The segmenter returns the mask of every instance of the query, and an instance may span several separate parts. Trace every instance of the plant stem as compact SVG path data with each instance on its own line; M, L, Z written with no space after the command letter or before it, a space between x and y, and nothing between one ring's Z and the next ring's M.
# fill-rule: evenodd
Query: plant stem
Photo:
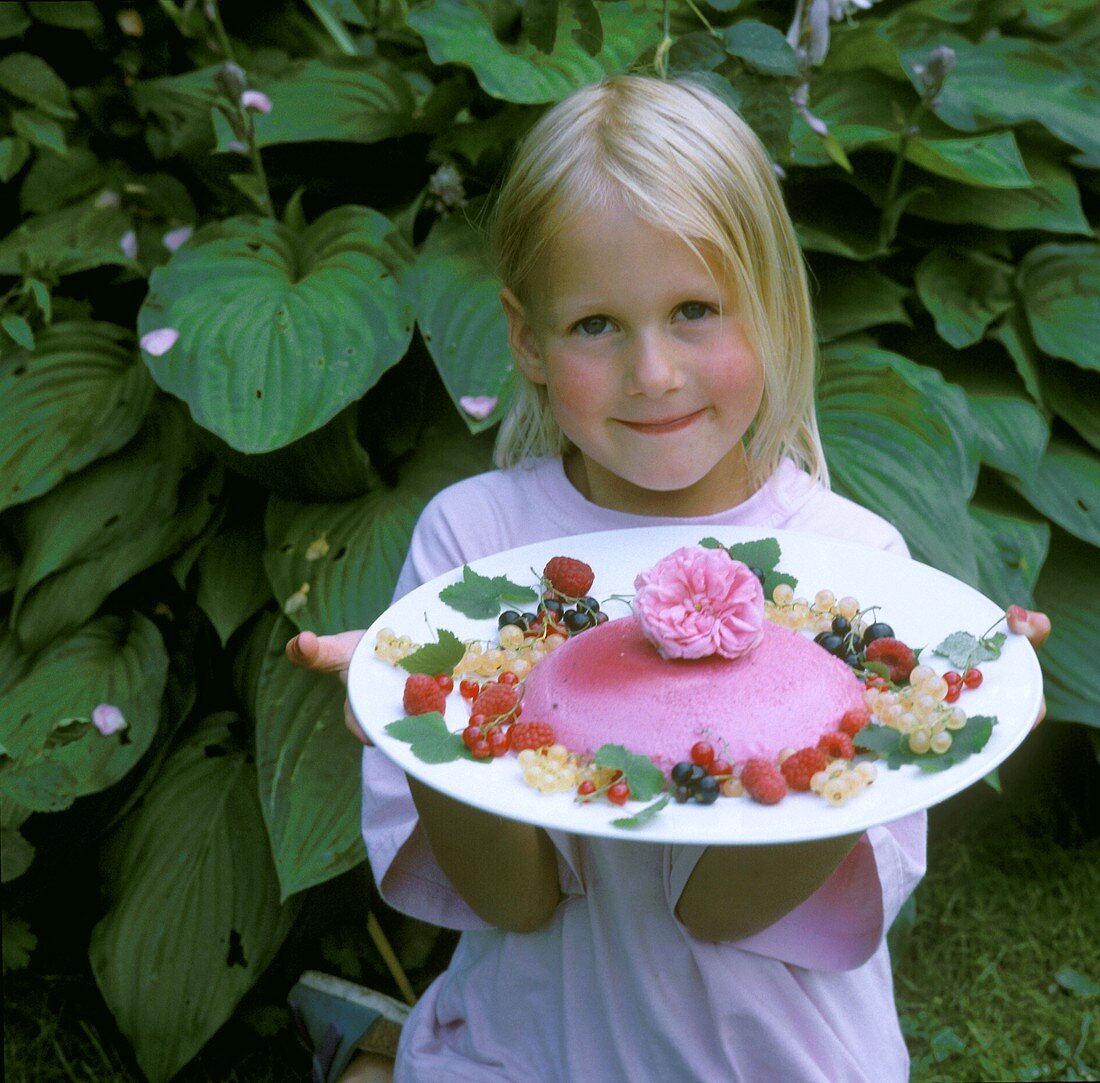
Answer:
M914 135L918 133L917 123L928 105L923 97L907 117L902 130L899 134L899 143L883 203L879 234L880 245L884 246L890 238L892 211L898 197L908 146Z
M248 113L248 144L249 154L253 169L260 183L262 190L262 196L265 206L265 213L274 219L275 214L265 170L255 136L255 126L252 116Z

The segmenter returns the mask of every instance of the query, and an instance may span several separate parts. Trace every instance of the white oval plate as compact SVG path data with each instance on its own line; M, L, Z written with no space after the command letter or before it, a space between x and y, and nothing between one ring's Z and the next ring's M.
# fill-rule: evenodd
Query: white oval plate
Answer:
M880 763L876 782L839 808L810 793L791 793L775 806L763 806L747 798L721 798L711 806L670 803L642 828L628 831L611 822L640 810L644 804L633 800L621 809L605 801L578 804L571 794L542 795L525 784L514 755L483 763L461 760L439 765L426 764L411 754L410 745L388 735L384 726L403 717L402 697L406 672L374 657L377 630L388 627L421 643L433 642L440 627L463 639L496 637L496 619L473 621L439 600L440 589L463 578L458 568L419 587L391 606L367 631L350 664L348 691L353 713L369 739L408 774L456 800L519 821L585 835L685 844L762 844L812 840L856 832L906 816L951 797L988 774L1023 741L1039 712L1043 683L1037 657L1025 637L1009 634L998 660L982 664L985 681L958 701L968 715L993 715L999 720L984 750L945 770L929 774L910 764L891 771ZM942 672L951 666L930 650L956 630L980 636L1003 615L999 606L966 584L924 564L851 543L789 531L726 527L713 533L724 544L776 537L783 553L778 568L798 578L797 594L811 599L821 588L856 597L862 606L879 605L879 614L909 646L926 648L921 660ZM473 562L470 567L484 576L504 575L519 584L535 586L537 573L553 555L569 555L588 562L596 574L593 597L632 593L634 576L680 546L696 544L709 533L699 526L662 526L575 536L529 545ZM444 713L449 729L458 732L466 725L469 711L455 684ZM625 603L612 602L606 607L611 617L629 613Z

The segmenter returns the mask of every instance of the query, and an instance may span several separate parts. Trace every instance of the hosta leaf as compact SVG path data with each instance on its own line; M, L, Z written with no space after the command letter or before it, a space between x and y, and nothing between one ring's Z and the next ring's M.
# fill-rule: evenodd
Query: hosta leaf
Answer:
M1100 246L1093 244L1044 244L1029 251L1020 264L1017 283L1036 343L1046 353L1069 360L1085 369L1100 370L1100 343L1095 331L1100 322Z
M153 1083L164 1083L191 1059L225 1021L274 956L297 914L297 904L281 904L255 788L256 773L248 756L232 747L227 727L233 716L211 716L168 760L140 807L127 817L105 856L110 909L92 931L89 955L97 983L120 1029L133 1044L142 1071Z
M978 589L1005 607L1013 603L1033 609L1035 584L1045 559L1050 537L1050 527L1045 523L1030 522L972 505L970 509L979 574Z
M982 189L940 178L931 183L934 191L917 195L909 205L909 214L939 222L976 224L999 230L1034 229L1060 233L1089 233L1091 229L1082 209L1078 190L1073 175L1051 156L1029 149L1024 155L1027 168L1035 183L1032 188L1010 189Z
M211 122L211 108L216 96L214 75L219 68L212 66L180 74L135 82L131 89L133 103L144 123L144 136L154 157L169 158L179 155L196 157L211 150L214 145L214 134Z
M236 630L271 597L271 590L263 566L263 535L259 519L232 522L204 548L195 565L197 577L196 601L211 620L223 645Z
M930 252L917 267L914 278L920 300L934 317L937 331L943 339L958 349L980 341L990 323L1010 307L1013 299L1010 268L997 259L976 251L957 252L951 249L939 248Z
M264 452L279 448L316 429L365 392L402 357L411 338L413 310L401 281L411 261L411 252L388 219L366 207L344 206L325 213L301 234L269 219L237 218L209 224L151 276L149 295L138 316L139 335L165 329L178 331L178 340L164 351L145 353L146 363L159 385L187 402L196 421L242 452Z
M720 31L720 39L729 55L741 59L755 69L766 74L784 76L794 76L798 74L798 63L794 51L780 30L761 22L750 19L742 19Z
M971 393L969 397L970 410L975 426L975 432L981 444L980 456L983 461L1007 473L1020 477L1031 475L1039 464L1049 439L1049 427L1041 412L1031 403L1019 396Z
M1010 189L1031 187L1034 182L1025 165L1013 133L1008 131L972 137L935 139L922 137L913 138L907 145L905 158L931 173L971 186ZM885 144L892 150L898 141L897 136Z
M1040 653L1049 713L1052 718L1100 727L1100 667L1095 663L1100 651L1100 608L1095 604L1100 592L1100 553L1095 547L1056 529L1035 591L1036 605L1050 616L1052 624L1051 636Z
M40 214L54 211L103 188L107 175L104 166L92 151L84 147L72 147L66 155L58 155L51 152L40 152L20 186L20 204L22 212Z
M964 391L944 381L940 373L892 353L867 347L828 347L818 392L821 431L834 484L844 493L893 522L906 538L914 557L974 584L977 572L967 505L976 481L976 449L968 435L971 426Z
M38 647L67 629L83 624L111 591L141 571L176 552L201 531L218 501L222 480L222 469L194 444L191 427L175 404L157 404L130 445L62 482L38 500L21 508L14 522L23 555L15 591L12 622L27 647Z
M25 139L34 146L61 154L67 153L67 146L64 128L48 114L35 109L20 109L12 112L10 116L11 128L16 135Z
M1032 505L1061 527L1092 545L1100 545L1100 455L1059 439L1052 439L1044 455L1033 474L1025 478L1010 480Z
M62 209L26 220L0 241L0 275L17 275L23 272L22 262L38 271L50 270L58 275L72 274L100 266L134 266L132 259L125 254L120 246L123 235L134 228L130 216L117 206L97 206L97 200L92 198Z
M347 731L343 712L344 690L338 680L297 669L285 658L285 643L297 630L284 616L273 624L258 679L256 705L256 763L260 802L283 898L329 879L363 861L366 855L360 832L361 748Z
M23 51L6 55L0 62L0 88L18 99L32 104L51 117L62 120L74 120L77 115L70 104L68 87L52 68L38 56Z
M26 140L18 137L8 137L0 139L0 183L6 183L19 173L30 154L30 149Z
M302 504L273 497L267 508L265 566L276 597L298 627L324 633L368 626L389 604L416 520L427 501L443 486L488 467L485 442L463 434L429 429L418 452L406 466L396 488L380 487L361 499L343 502ZM286 605L294 597L302 599L299 605Z
M1041 369L1041 392L1043 401L1052 411L1071 425L1079 435L1095 448L1100 451L1100 374L1083 370L1072 364L1046 360Z
M263 87L272 102L272 111L255 117L256 138L259 146L322 140L370 143L406 134L410 126L415 103L410 85L397 66L375 59L356 58L341 61L312 59L296 63ZM219 140L218 149L224 151L231 134Z
M1006 312L1004 317L989 333L989 337L1000 342L1011 358L1028 393L1035 402L1042 402L1042 395L1040 385L1041 363L1025 316L1019 305L1015 305Z
M645 16L629 2L601 3L599 10L604 36L603 47L595 57L589 55L564 28L575 26L574 17L565 4L560 7L559 27L553 51L544 55L533 42L524 40L509 46L495 38L488 0L427 0L410 8L407 23L422 36L431 60L438 65L457 63L471 68L483 89L490 95L507 101L531 104L557 101L574 89L629 67L647 47L659 41L659 20Z
M417 297L417 320L425 342L451 398L471 431L477 432L496 424L507 408L513 370L504 314L498 296L501 286L485 236L460 212L436 222L417 259L410 285ZM478 420L461 408L462 398L480 396L497 399L496 407L485 417Z
M44 749L59 720L80 719L87 730L78 740L50 748L45 758L67 770L76 780L76 796L100 791L123 777L148 749L157 727L161 700L167 676L168 657L156 626L136 612L129 617L101 617L48 647L36 657L33 668L5 694L3 716L0 720L0 742L15 759L32 756ZM111 704L120 710L128 725L118 734L105 738L89 724L94 709L101 704Z
M911 292L870 266L830 260L823 266L815 265L815 276L821 286L816 302L818 332L822 341L827 341L871 327L887 323L911 324L902 301Z
M92 321L72 321L50 325L38 333L35 351L4 351L0 366L0 509L34 499L94 460L117 451L134 435L152 398L153 385L138 360L132 335L120 326Z

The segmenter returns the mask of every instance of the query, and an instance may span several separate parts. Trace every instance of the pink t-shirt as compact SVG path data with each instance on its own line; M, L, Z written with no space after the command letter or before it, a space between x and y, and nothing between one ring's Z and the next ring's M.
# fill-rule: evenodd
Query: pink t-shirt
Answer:
M704 848L588 838L549 832L558 853L563 900L548 923L534 933L513 934L490 927L469 909L435 862L419 825L404 774L373 747L363 755L363 834L380 892L390 905L416 918L463 931L450 965L425 992L404 1026L394 1081L565 1083L586 1078L608 1082L770 1080L891 1083L908 1079L909 1060L896 1015L885 931L924 872L926 819L923 813L868 831L831 878L809 899L770 928L734 944L696 940L673 915L679 896ZM640 516L595 506L574 489L556 458L482 475L446 488L429 503L416 527L396 595L463 563L524 544L567 535L656 524L743 525L804 530L906 554L902 536L885 520L812 482L789 461L746 502L718 514L688 519Z

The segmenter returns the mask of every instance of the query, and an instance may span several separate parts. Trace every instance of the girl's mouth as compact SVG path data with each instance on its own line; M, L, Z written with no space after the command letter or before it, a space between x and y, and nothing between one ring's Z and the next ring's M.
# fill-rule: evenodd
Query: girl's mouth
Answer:
M632 430L640 433L658 435L677 432L691 425L705 413L705 408L687 414L651 422L633 421L620 419L621 423Z

